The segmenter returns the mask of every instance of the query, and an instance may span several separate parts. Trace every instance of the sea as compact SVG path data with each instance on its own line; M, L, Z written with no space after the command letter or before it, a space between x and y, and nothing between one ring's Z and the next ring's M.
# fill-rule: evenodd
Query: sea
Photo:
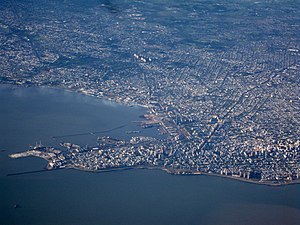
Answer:
M171 175L159 170L144 170L138 169L105 173L96 173L67 169L8 176L6 175L16 173L43 170L47 163L42 159L33 157L14 159L7 157L12 153L28 150L30 145L40 144L58 147L60 142L71 142L82 145L95 145L98 137L89 133L98 132L97 136L110 136L119 139L129 139L132 135L151 136L157 138L163 138L155 128L143 129L138 125L147 110L140 107L132 107L107 101L61 89L45 87L24 87L8 85L0 85L0 225L156 225L295 225L300 223L300 184L275 187L247 183L231 179L201 175L197 176L187 176ZM131 131L139 131L139 134L132 134Z

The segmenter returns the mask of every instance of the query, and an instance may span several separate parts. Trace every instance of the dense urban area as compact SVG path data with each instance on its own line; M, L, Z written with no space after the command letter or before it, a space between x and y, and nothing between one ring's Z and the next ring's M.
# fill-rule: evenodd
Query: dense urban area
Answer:
M16 158L31 155L48 159L48 169L73 168L94 171L100 171L117 168L159 168L173 174L208 174L225 176L257 183L276 184L299 182L300 170L300 6L296 1L218 1L191 1L185 4L180 1L133 1L129 5L120 0L60 1L3 1L0 5L0 83L30 86L49 86L58 87L116 102L145 107L148 111L141 126L145 128L155 126L167 137L160 139L135 135L129 140L117 140L112 137L100 137L94 147L84 147L71 143L61 143L65 150L48 147L37 146L27 152L11 155Z

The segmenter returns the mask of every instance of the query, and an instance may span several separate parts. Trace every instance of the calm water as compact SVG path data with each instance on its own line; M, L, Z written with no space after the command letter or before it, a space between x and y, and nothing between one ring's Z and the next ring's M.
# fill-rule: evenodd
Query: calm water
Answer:
M118 105L73 93L61 90L46 88L26 88L7 86L0 86L0 150L6 150L0 153L0 225L25 224L49 224L72 225L115 224L130 225L203 224L208 225L239 224L259 224L266 225L299 224L300 218L300 185L296 185L281 187L271 187L249 184L233 180L203 176L172 176L160 171L136 170L98 174L71 170L65 170L6 177L8 173L41 169L46 165L45 161L35 158L18 159L14 160L7 158L9 153L26 150L29 145L41 140L44 145L57 145L59 141L73 141L77 143L84 143L93 144L97 137L90 135L60 139L56 141L51 137L61 135L110 130L122 125L127 126L102 134L120 138L130 138L126 131L140 129L133 121L142 120L138 117L146 113L143 109ZM141 134L157 136L157 132L153 129L141 130ZM17 209L12 208L17 202L21 207Z

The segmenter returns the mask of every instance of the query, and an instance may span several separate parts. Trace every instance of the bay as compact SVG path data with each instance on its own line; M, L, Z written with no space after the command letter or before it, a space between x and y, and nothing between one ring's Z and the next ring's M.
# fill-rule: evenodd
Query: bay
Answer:
M94 144L98 136L92 135L80 135L54 139L52 137L103 131L102 135L128 139L131 134L126 131L139 130L141 135L161 137L155 129L141 129L135 121L141 120L140 116L146 113L145 109L137 107L130 107L59 89L40 87L30 87L30 88L0 85L0 150L5 150L0 152L0 224L59 224L63 225L104 224L175 224L264 224L298 224L300 217L300 185L293 185L278 187L273 187L251 184L223 178L204 176L173 176L157 170L132 170L107 173L94 173L72 170L62 170L13 176L5 176L10 173L44 169L46 161L37 158L9 159L8 154L28 149L28 146L40 141L45 145L57 146L60 141L72 141L79 144ZM19 208L14 209L13 204L20 204Z

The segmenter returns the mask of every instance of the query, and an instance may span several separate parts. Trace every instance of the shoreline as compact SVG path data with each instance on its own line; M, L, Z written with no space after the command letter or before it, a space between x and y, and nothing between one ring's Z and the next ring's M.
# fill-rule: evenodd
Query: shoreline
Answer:
M138 166L136 167L120 167L103 169L95 170L86 169L75 167L56 168L59 169L72 169L85 172L100 173L112 172L116 172L130 170L158 170L174 176L207 176L216 177L224 179L229 179L255 185L262 185L272 187L282 187L288 185L295 185L300 184L300 180L297 180L284 183L274 183L262 181L257 181L249 179L245 179L240 177L229 176L212 173L196 172L193 173L177 174L171 171L166 168L152 167L142 166ZM56 170L56 169L52 169L52 170Z
M167 173L171 175L178 176L198 176L200 175L217 177L225 179L230 179L247 183L258 185L264 185L274 187L278 187L288 185L293 185L300 184L300 180L296 180L288 182L282 183L274 183L263 181L247 179L240 177L228 176L214 173L196 172L187 172L184 174L176 173L176 171L174 171L174 172L166 168L150 167L136 167L136 169L143 169L156 170L160 170Z
M213 173L199 172L185 171L175 170L171 170L167 168L160 167L142 166L122 167L108 168L104 168L96 170L91 169L87 168L82 168L74 166L67 166L55 168L49 168L49 161L45 158L31 155L29 156L22 155L22 153L15 153L7 155L11 158L14 159L28 157L34 157L41 158L48 162L44 169L36 171L30 171L20 172L13 174L7 174L7 176L27 174L37 172L42 172L58 170L65 169L72 169L85 172L99 173L114 172L137 169L144 170L158 170L166 173L170 175L179 176L198 176L200 175L217 177L225 179L230 179L251 184L260 185L264 185L272 187L282 187L288 185L293 185L300 184L300 180L296 180L288 182L276 183L269 182L256 180L247 179L240 177L230 176Z
M191 176L200 175L213 176L222 178L226 178L258 185L276 186L276 187L280 186L300 184L300 180L294 180L287 182L277 183L255 180L248 179L240 177L230 176L213 173L199 172L175 170L173 171L167 168L153 167L142 166L121 168L113 168L96 170L92 170L88 169L69 166L64 168L69 169L74 169L82 171L99 173L97 172L113 172L122 170L135 169L143 169L160 170L172 175L184 175ZM9 84L1 83L2 86L17 88L17 87L30 88L49 88L55 90L66 91L70 93L75 93L80 95L94 98L104 102L107 101L123 106L134 107L139 107L149 112L149 106L136 103L122 102L104 95L102 96L97 96L90 94L84 92L79 90L74 90L64 86L50 86L38 85L30 84L32 85L16 84ZM9 154L9 158L21 158L12 156L21 153L19 153ZM50 169L46 167L46 170L65 169L63 168L56 168ZM47 158L42 158L45 159L47 162ZM25 155L21 157L26 157ZM39 157L35 156L33 157Z
M141 108L147 111L149 110L149 106L147 105L136 103L132 103L128 102L118 101L114 99L104 95L102 96L98 96L86 93L82 91L78 90L71 89L67 87L63 86L59 86L39 85L32 84L28 85L20 84L0 83L0 85L6 86L8 87L12 87L19 88L17 87L28 88L49 88L55 90L64 91L75 94L79 94L83 96L90 97L97 99L104 102L105 103L106 101L109 102L113 103L117 105L131 107L136 107Z

